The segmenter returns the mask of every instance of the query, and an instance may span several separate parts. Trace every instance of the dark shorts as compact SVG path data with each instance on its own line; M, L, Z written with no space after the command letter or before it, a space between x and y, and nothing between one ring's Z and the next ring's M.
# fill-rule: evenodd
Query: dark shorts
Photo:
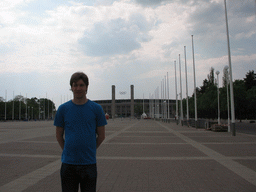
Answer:
M61 174L61 178L62 192L78 192L79 186L80 184L81 192L94 192L96 191L97 173L97 168L96 164L84 165L74 165L62 163L60 174Z

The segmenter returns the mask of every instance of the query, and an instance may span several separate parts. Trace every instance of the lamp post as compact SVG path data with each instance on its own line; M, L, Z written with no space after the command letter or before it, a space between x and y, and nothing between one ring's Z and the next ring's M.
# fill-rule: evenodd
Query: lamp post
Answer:
M218 98L218 123L220 126L220 108L219 95L219 73L221 72L217 71L216 70L217 78L217 90L218 94L217 92Z
M229 90L228 92L229 86L229 70L228 72L229 67L227 66L225 66L224 69L226 73L225 75L227 79L226 83L227 89L227 104L228 118L228 132L230 132L230 118L229 103Z
M28 106L28 122L30 118L30 106Z

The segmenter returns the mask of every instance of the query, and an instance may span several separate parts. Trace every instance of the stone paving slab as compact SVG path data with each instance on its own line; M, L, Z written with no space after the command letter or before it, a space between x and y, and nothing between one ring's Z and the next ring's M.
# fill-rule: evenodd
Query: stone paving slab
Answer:
M56 137L55 135L51 135L51 136L36 137L36 138L25 139L22 141L30 141L41 142L39 141L48 142L56 142L57 144Z
M255 143L256 145L256 138L254 137L238 136L240 137L232 137L225 135L227 136L209 136L211 135L205 136L201 136L201 134L198 138L198 136L187 136L190 138L196 141L196 142L203 143L232 143L236 144L241 143L250 143L248 142Z
M213 132L208 130L202 129L193 129L192 127L193 131L178 131L181 133L185 136L190 137L230 137L230 135L227 135L227 132ZM189 129L191 129L190 127Z
M148 131L134 132L125 131L124 133L119 134L118 138L119 137L174 137L175 135L171 133L167 132L162 132L150 131L152 132Z
M179 145L181 144L175 144L171 145L167 144L156 145L154 144L140 145L132 144L134 145L128 144L123 144L125 145L120 144L110 145L106 144L102 146L101 147L101 148L97 153L98 156L128 157L202 157L206 155L204 154L193 147L187 144Z
M31 172L34 170L38 169L58 159L54 158L37 158L17 157L10 157L0 156L0 186L1 186L12 181L13 180L18 179L18 178Z
M24 154L31 154L50 155L57 155L55 154L61 155L61 150L56 141L48 143L46 142L41 143L29 142L15 142L0 144L0 153L3 153L20 154L22 150L23 155Z
M252 144L248 143L244 144L238 143L240 144L206 144L204 145L226 156L238 156L242 157L247 156L256 156L256 144Z
M238 133L234 138L230 133L224 132L218 133L190 127L177 125L174 123L166 123L149 120L114 119L116 120L109 120L106 129L106 138L104 142L97 152L98 164L98 177L97 192L126 192L147 191L154 192L178 191L240 191L256 191L256 153L255 155L256 136L241 134ZM59 170L61 165L60 160L61 151L55 138L55 129L53 126L53 121L43 121L39 122L10 122L0 123L0 191L16 192L23 191L27 192L42 191L52 192L61 191Z
M39 181L39 182L35 184L37 185L33 185L29 187L22 191L23 192L61 192L61 186L60 173L59 169L52 174Z
M250 160L251 159L243 160L239 159L241 160L234 160L236 161L243 165L244 165L249 168L255 171L256 173L256 159Z
M184 143L186 142L181 139L176 137L161 136L163 137L157 136L150 136L152 137L146 136L120 136L116 137L107 142L108 143L155 143L153 144L162 143Z
M132 132L141 131L159 131L157 132L161 131L165 132L167 131L163 128L161 127L157 127L150 125L146 125L148 126L140 126L136 127L138 126L130 128L129 131L134 131Z
M167 161L161 160L157 161L151 160L143 160L145 161L137 160L98 160L98 171L100 172L98 186L98 191L103 192L113 191L117 192L126 191L132 192L139 191L154 191L156 192L160 191L164 192L171 191L181 191L185 192L202 191L233 191L246 192L255 190L256 187L238 176L229 170L212 160L205 160L207 161L197 160L185 161L181 160Z
M48 127L52 127L52 122L54 121L28 121L30 122L26 121L12 121L14 122L8 121L10 122L0 122L0 130L7 129L7 130L18 129L23 129L21 130L27 129L44 128Z

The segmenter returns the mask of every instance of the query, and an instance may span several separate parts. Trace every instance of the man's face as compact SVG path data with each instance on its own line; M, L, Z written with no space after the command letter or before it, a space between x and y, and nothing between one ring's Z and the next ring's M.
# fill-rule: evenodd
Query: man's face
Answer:
M74 82L73 82L71 89L73 93L74 97L75 98L80 99L84 98L87 92L87 88L88 88L85 84L81 78L80 81L79 79L76 83Z

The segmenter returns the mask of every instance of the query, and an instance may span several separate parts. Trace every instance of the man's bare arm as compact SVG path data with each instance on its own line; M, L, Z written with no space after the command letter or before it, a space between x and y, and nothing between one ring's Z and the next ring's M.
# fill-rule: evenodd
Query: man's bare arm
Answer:
M56 138L59 144L63 151L64 147L64 142L65 144L64 137L64 128L56 126Z
M105 138L105 126L99 126L101 127L97 127L97 140L96 138L97 148L98 148L104 140Z

